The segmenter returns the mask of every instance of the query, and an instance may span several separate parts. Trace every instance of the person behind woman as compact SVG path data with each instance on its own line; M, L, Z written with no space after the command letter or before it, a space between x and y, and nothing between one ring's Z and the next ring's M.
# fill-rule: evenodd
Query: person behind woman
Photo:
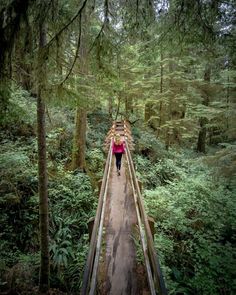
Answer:
M114 137L114 139L112 147L113 154L115 155L116 159L116 166L118 175L120 175L121 163L122 155L125 151L125 148L124 143L121 139L121 138L120 134L116 134Z

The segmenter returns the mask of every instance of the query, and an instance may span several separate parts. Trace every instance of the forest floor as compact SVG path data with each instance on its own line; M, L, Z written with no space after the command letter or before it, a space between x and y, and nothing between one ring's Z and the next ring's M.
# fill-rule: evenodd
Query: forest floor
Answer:
M114 158L112 165L112 169L110 177L106 207L105 218L105 244L103 248L102 259L99 270L100 274L100 290L99 294L128 294L143 295L149 294L145 270L144 266L137 262L137 257L135 241L134 240L137 234L137 220L131 185L128 173L128 169L125 156L124 155L120 176L117 175Z

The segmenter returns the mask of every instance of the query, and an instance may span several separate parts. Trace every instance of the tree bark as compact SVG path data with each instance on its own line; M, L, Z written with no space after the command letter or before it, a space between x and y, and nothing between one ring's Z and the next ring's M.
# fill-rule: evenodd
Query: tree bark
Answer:
M173 99L172 95L169 95L168 98L168 102L167 117L167 121L168 125L166 129L165 138L165 144L166 150L169 150L169 148L172 142L172 128L170 127L173 127L172 117L173 103ZM175 65L173 61L170 61L169 64L169 73L171 74L175 69ZM169 82L169 89L174 92L173 77L170 77Z
M205 153L206 151L206 142L207 130L206 125L208 121L207 118L203 117L202 116L199 120L200 128L197 144L197 151L200 152ZM210 83L211 69L209 65L207 65L204 74L204 81L208 83ZM209 104L209 94L206 88L203 92L203 105L208 106Z
M22 52L22 48L18 48L19 52L18 58L20 69L21 81L23 88L31 92L32 88L32 61L33 44L32 43L33 38L32 34L32 30L30 26L28 21L28 17L25 17L25 34L23 42L23 50ZM22 56L24 56L25 54L25 57L22 61Z
M109 96L108 101L108 110L109 116L112 120L113 105L112 102L112 98L113 97Z
M45 69L45 62L44 58L43 49L46 43L46 28L45 23L40 25L39 48L39 61L38 65L39 69L38 76L38 82L37 109L37 130L38 152L38 178L39 182L38 186L39 198L39 215L40 237L40 245L41 257L40 264L39 287L39 291L44 294L49 288L49 275L50 271L49 264L49 242L48 207L48 193L47 186L48 182L47 175L46 150L46 139L45 116L45 103L42 97L42 91L46 72Z
M163 55L162 46L161 49L160 56L161 60L160 75L160 93L163 93L163 74L164 70L163 63ZM160 134L162 123L162 100L160 100L159 111L159 128L157 132L158 137Z
M119 114L121 99L121 94L119 91L118 96L118 100L116 113L115 120L117 120Z
M76 114L75 125L76 123L75 130L75 131L73 143L72 164L72 170L74 170L78 168L84 171L85 171L86 167L85 155L86 149L86 130L87 114L86 109L82 109L81 107L77 107Z
M86 146L86 140L87 118L87 112L86 105L85 101L81 103L78 103L76 111L75 120L75 129L73 142L72 159L71 169L74 170L78 168L84 171L86 170L86 162L85 158ZM79 58L80 65L80 69L81 75L85 77L88 73L88 19L87 14L86 7L84 13L82 16L81 27L82 25L81 32L81 38L79 52L80 60Z
M130 114L134 113L133 112L133 101L131 95L129 98L126 94L125 99L125 115L127 120L129 120Z

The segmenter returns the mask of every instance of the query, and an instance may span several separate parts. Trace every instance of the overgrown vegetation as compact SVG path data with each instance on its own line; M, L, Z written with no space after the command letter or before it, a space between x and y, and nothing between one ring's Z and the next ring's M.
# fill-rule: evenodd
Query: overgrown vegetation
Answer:
M91 123L93 127L88 129L88 142L87 159L89 176L79 171L68 171L68 163L71 157L71 150L72 132L70 132L70 110L60 110L52 106L53 115L49 117L54 122L53 126L48 119L48 138L49 197L50 217L50 246L51 268L51 287L59 289L68 294L75 294L81 286L82 273L88 249L88 232L87 223L90 217L94 217L97 204L97 180L101 179L104 161L104 154L102 150L102 146L107 127L106 115L101 112L97 113L96 120L102 124L96 126L93 121L95 116L91 115ZM0 162L1 180L0 185L1 197L0 204L1 210L0 221L1 240L0 263L0 291L9 290L16 292L31 294L37 291L35 287L38 283L39 259L38 197L37 192L38 188L37 169L37 152L34 132L23 134L19 130L28 124L30 130L34 130L34 114L25 113L24 108L20 109L23 101L25 105L33 99L29 96L25 97L23 91L20 95L13 92L11 109L13 114L18 114L9 120L5 117L5 127L1 135L1 149Z
M145 188L144 193L147 213L155 219L156 225L155 243L170 294L234 294L236 290L235 278L235 254L236 204L235 200L236 190L234 172L226 178L219 176L219 170L224 166L219 167L217 157L211 156L211 168L205 163L209 161L208 156L200 156L192 151L172 149L167 153L160 154L158 142L149 155L158 154L158 159L153 162L153 156L136 155L136 164L140 179L142 180ZM226 156L228 168L232 170L234 163L231 152ZM224 153L225 149L220 149L216 154Z
M156 222L155 244L158 251L170 294L232 295L236 293L235 278L235 232L236 154L235 95L236 85L235 16L236 9L233 0L225 1L140 0L136 1L61 0L43 1L5 0L0 2L0 145L0 293L36 294L39 289L46 292L51 286L51 292L57 294L76 294L81 285L82 270L88 248L87 220L95 214L98 190L97 183L102 177L105 155L103 148L104 138L113 120L126 118L130 121L135 142L134 158L138 176L143 181L146 209ZM49 260L51 271L49 279Z

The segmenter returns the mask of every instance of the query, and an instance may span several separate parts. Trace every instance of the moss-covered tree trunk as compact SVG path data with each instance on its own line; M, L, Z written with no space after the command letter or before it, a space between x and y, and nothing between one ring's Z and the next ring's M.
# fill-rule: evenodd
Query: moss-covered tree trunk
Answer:
M206 142L207 130L206 125L208 121L206 117L201 117L199 120L200 129L199 131L197 145L197 151L200 152L205 153L206 151ZM209 65L207 65L204 74L204 80L206 83L210 83L211 71ZM207 86L203 91L203 105L208 106L209 104L209 95L207 88L208 90Z
M46 43L46 27L44 22L40 26L39 37L39 41L38 78L38 84L37 107L37 130L38 152L38 176L39 208L39 215L40 237L40 249L41 257L40 262L39 291L44 294L49 288L49 242L48 207L47 173L46 152L46 139L45 116L45 103L42 96L42 91L44 84L46 71L45 70L45 62L44 58L43 49Z

